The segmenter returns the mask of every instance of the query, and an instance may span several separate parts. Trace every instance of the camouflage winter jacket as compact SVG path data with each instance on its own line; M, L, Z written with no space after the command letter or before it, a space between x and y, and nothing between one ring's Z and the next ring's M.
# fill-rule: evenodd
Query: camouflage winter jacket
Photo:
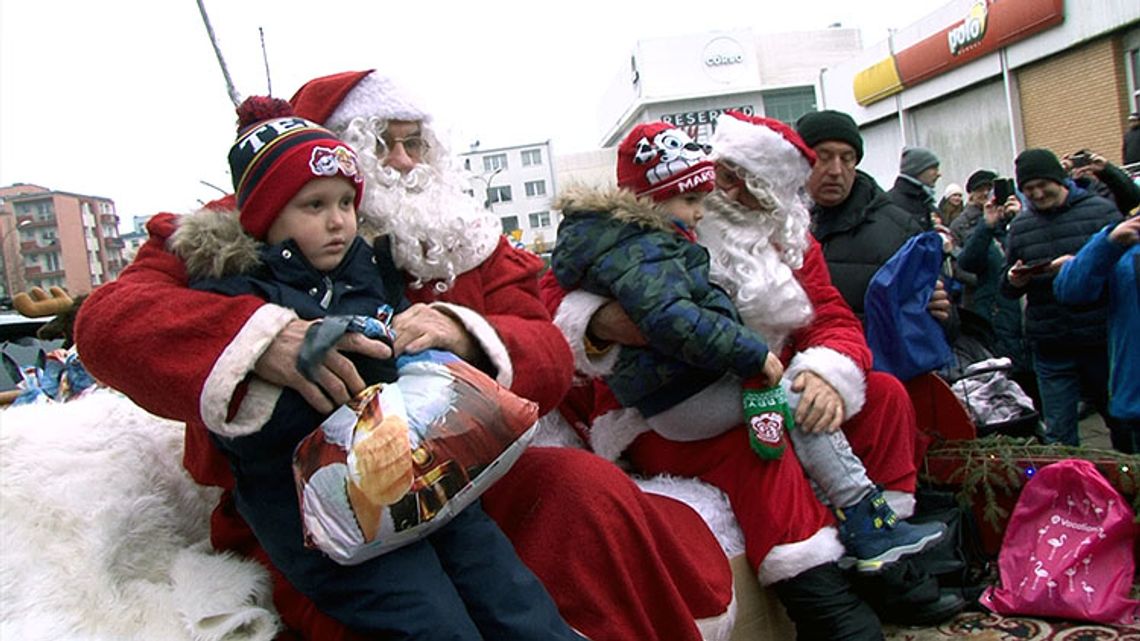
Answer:
M706 249L685 237L662 210L624 190L601 191L578 189L568 191L555 206L564 212L552 258L552 271L563 289L579 289L616 299L650 342L643 348L623 347L613 373L604 379L624 407L637 407L646 418L674 406L721 378L729 370L744 378L761 373L769 349L760 335L744 326L727 293L709 281L709 257Z

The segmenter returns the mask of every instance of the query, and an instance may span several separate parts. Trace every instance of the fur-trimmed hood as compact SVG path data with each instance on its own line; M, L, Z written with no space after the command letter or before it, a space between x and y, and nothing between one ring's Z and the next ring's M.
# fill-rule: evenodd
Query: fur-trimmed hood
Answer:
M609 269L615 269L614 260L622 264L622 269L635 269L644 253L657 254L663 251L652 247L687 241L679 234L665 211L646 198L639 198L630 191L616 188L598 189L571 187L554 203L563 213L552 258L552 269L560 284L567 289L582 287L589 274L605 262Z
M672 225L668 213L649 198L636 196L632 191L615 187L597 188L579 185L567 187L554 203L554 209L561 210L565 218L584 214L607 215L622 223L633 223L649 229L672 230Z
M190 279L209 278L221 278L252 271L262 263L259 251L264 245L242 230L237 210L221 210L205 208L179 218L178 227L168 241L168 249L184 261Z

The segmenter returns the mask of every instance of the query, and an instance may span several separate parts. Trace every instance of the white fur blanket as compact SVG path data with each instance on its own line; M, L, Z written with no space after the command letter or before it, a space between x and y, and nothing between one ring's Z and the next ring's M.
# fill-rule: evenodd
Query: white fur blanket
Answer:
M123 640L254 641L273 639L280 624L272 609L268 577L256 563L211 552L207 541L209 512L218 495L194 483L181 467L183 425L151 416L117 393L101 389L69 403L10 407L0 413L0 638L28 640L119 641Z

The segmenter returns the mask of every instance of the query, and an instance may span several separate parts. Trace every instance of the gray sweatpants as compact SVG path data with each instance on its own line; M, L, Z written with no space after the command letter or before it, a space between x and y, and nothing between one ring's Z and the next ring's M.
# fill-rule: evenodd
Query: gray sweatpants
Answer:
M852 450L842 429L829 433L807 433L795 428L788 431L795 452L821 501L833 507L845 508L856 504L871 492L873 487L862 462ZM741 378L729 372L716 382L671 408L646 419L652 429L670 440L691 441L714 437L728 430L744 424ZM788 397L789 404L794 414L801 396L790 390L791 381L785 378L781 383Z

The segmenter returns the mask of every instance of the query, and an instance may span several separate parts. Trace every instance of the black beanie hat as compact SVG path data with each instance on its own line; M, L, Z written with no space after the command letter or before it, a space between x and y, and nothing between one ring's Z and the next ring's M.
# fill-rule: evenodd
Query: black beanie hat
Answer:
M1028 149L1019 154L1015 160L1015 171L1018 189L1024 191L1024 184L1035 179L1046 179L1063 185L1067 177L1060 162L1054 153L1046 149Z
M832 110L825 110L816 112L810 112L801 116L795 125L796 131L809 147L814 147L821 142L832 140L846 143L852 146L856 152L857 162L861 161L864 152L863 145L863 140L856 124L852 117L845 113Z
M997 177L996 173L989 170L981 169L972 173L968 178L966 184L966 191L971 192L988 184L991 186Z

